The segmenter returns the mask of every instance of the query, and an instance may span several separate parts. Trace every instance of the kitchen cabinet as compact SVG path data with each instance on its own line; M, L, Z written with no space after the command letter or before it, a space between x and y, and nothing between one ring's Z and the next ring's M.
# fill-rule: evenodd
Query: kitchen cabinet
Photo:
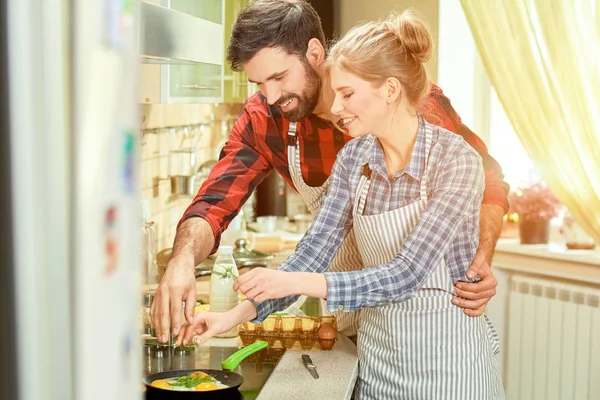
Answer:
M251 93L249 90L249 84L245 71L236 72L231 70L226 59L226 51L233 26L238 15L252 0L225 0L224 29L224 52L223 69L224 73L223 78L223 103L244 103Z
M200 1L196 0L162 0L162 5L169 8L178 11L222 25L223 23L223 14L224 0L204 0Z
M230 69L226 59L226 51L233 26L238 15L252 0L145 0L145 1L187 14L205 21L205 29L201 29L194 40L201 41L204 47L209 42L213 51L206 51L206 62L198 63L187 63L174 60L157 63L144 63L140 65L140 91L139 102L143 104L161 103L166 104L223 103L244 103L249 96L257 90L256 86L248 82L244 71L236 72Z
M202 41L203 48L209 46L203 57L203 62L192 63L175 59L171 60L161 60L155 64L151 62L140 64L140 95L139 102L143 104L159 103L172 104L214 103L223 101L223 72L225 42L224 37L224 22L225 0L154 0L149 2L195 17L199 28L194 31L194 37L190 37L186 44L191 45ZM179 46L183 43L174 43L173 46Z

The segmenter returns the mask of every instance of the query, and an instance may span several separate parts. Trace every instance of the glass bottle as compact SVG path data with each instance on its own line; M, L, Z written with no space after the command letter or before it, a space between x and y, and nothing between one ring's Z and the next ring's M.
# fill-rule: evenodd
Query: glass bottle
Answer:
M233 285L239 274L234 259L232 255L233 247L223 245L218 248L216 259L212 269L210 285L210 310L216 312L224 312L230 310L240 303L240 297L239 293L233 290ZM235 337L239 335L239 326L236 326L229 331L215 336L220 338Z

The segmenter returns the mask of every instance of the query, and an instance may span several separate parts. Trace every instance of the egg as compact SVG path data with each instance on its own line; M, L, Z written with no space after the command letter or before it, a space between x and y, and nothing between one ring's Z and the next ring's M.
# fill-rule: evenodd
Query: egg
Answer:
M196 386L195 389L197 391L207 391L219 389L219 385L218 387L216 383L205 382Z
M207 374L201 371L197 371L190 373L190 376L196 378L204 378L208 376Z
M331 350L333 346L335 343L335 339L319 339L319 344L322 350Z
M317 335L319 339L335 339L337 335L337 331L334 326L330 323L322 323L318 330L318 331Z
M165 380L161 379L157 380L154 380L151 384L152 388L153 387L164 389L171 389L171 385Z

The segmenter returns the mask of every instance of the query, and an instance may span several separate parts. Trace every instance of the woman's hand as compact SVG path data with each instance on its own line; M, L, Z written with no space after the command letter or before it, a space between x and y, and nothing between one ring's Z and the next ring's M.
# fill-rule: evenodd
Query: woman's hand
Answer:
M194 340L196 344L202 344L210 338L218 334L227 332L240 323L233 316L231 312L226 312L222 313L216 312L200 312L195 315L191 323L186 323L181 329L180 333L177 338L176 346L189 345L194 336L200 335Z
M252 320L257 317L257 312L256 307L251 301L243 301L232 309L226 312L200 312L194 316L191 322L184 325L181 330L180 335L177 337L176 346L188 345L194 336L198 335L194 341L200 345L210 338L218 334L228 332L236 326L244 322Z
M257 302L261 302L272 299L276 299L298 294L295 290L297 285L295 285L294 273L264 268L255 268L239 276L234 284L233 289L238 290L249 298Z

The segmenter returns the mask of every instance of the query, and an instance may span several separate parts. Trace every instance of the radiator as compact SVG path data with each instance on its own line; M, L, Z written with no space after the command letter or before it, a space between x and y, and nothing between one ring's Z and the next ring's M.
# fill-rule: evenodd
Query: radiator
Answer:
M506 400L600 400L600 289L529 277L515 276L511 279L511 285L509 298L507 355L505 367L506 387Z

